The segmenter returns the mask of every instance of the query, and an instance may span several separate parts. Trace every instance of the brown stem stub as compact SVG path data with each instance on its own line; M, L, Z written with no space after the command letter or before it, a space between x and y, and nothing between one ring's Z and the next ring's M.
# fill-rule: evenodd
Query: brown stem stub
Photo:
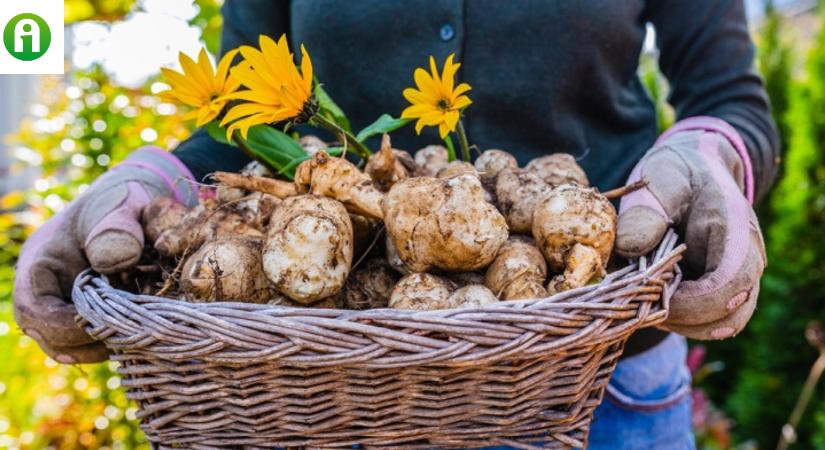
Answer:
M263 177L226 172L214 172L212 178L219 184L229 187L238 188L250 191L266 193L283 199L291 196L298 195L294 183L286 181Z
M642 179L621 187L607 191L602 193L603 196L609 199L614 199L619 198L630 193L643 188L647 186L648 184L647 180Z

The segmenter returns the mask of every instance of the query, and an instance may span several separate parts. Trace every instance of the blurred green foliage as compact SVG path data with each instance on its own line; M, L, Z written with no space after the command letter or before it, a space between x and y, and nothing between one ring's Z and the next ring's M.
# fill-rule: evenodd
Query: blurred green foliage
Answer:
M47 358L32 340L21 334L14 322L11 307L14 265L22 243L33 230L88 186L95 178L135 149L145 145L173 148L191 132L175 105L164 103L156 94L165 87L152 78L136 90L116 85L99 66L71 71L67 77L43 77L39 98L15 135L6 138L16 159L10 170L13 176L37 168L32 190L13 192L0 197L0 350L5 358L0 370L0 449L149 449L139 428L134 404L126 399L114 363L78 366L62 366ZM66 22L86 20L118 20L141 6L134 1L66 1ZM190 22L203 30L202 41L212 52L218 51L221 24L219 0L198 0L199 12Z

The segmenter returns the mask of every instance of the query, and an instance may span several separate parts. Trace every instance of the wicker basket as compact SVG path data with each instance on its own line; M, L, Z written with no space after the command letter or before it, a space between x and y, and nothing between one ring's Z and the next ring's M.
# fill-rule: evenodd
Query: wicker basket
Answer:
M307 447L465 448L504 444L522 448L586 447L591 419L629 335L639 328L658 324L666 318L668 300L681 275L676 265L685 247L676 247L676 235L670 231L656 253L608 276L600 283L538 300L507 302L480 308L423 312L388 310L355 311L293 308L230 302L196 304L114 290L103 277L87 272L78 277L72 294L85 330L111 348L130 398L139 402L143 431L158 448L188 448L197 449Z

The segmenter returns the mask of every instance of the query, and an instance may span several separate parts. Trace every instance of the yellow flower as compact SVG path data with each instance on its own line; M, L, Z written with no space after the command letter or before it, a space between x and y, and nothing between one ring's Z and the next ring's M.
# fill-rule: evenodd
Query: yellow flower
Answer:
M238 50L228 51L218 64L217 70L214 70L206 52L203 48L196 62L187 55L180 53L179 58L183 73L166 68L161 69L171 88L161 94L167 100L177 101L196 108L183 117L187 120L195 118L198 128L212 121L218 116L229 101L226 96L239 88L240 84L228 75L230 66Z
M299 71L294 62L293 54L289 50L286 35L282 35L277 43L269 37L261 35L259 39L260 50L250 46L239 47L244 61L232 70L232 74L246 89L234 93L227 97L247 102L232 107L222 121L221 126L231 123L227 130L228 137L237 129L245 139L249 128L255 125L275 123L298 118L306 119L314 113L309 110L312 91L313 70L311 60L302 44L301 49L302 57Z
M454 53L446 59L441 75L439 75L434 58L430 56L430 74L422 68L417 68L413 74L417 89L408 88L403 91L403 95L412 104L402 112L401 118L408 119L418 119L415 127L418 135L425 126L438 126L441 137L445 138L451 132L455 130L460 117L461 110L473 102L464 94L472 88L468 83L462 83L455 87L455 75L460 66L460 63L453 63Z

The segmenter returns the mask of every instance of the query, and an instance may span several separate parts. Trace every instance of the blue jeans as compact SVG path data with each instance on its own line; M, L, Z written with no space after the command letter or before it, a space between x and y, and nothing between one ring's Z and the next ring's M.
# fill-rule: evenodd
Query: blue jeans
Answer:
M619 363L611 379L603 402L596 410L590 433L588 450L695 450L695 445L691 425L690 376L686 363L687 341L679 335L671 334L663 342L646 352L623 359ZM490 447L486 450L503 450L509 447Z

